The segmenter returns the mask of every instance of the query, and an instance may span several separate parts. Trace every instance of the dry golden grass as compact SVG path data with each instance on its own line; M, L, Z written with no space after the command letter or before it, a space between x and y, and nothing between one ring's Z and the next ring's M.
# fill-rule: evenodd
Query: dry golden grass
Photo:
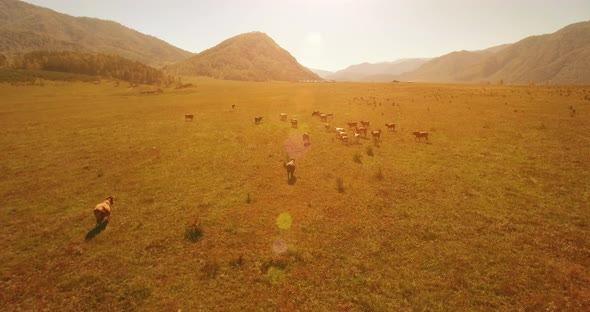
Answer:
M43 87L0 85L0 249L0 303L4 310L152 310L156 311L237 310L321 311L478 310L582 311L590 309L590 215L587 208L590 201L590 89L581 87L525 87L464 85L243 83L226 81L198 80L195 88L168 90L159 95L139 95L138 90L115 86L111 83L49 83ZM371 139L344 146L311 112L315 110L334 114L333 126L346 127L346 121L370 120L372 129L382 128L381 143L374 147ZM94 225L93 206L109 194L115 197L112 218L106 230L85 243L84 236ZM296 183L289 185L282 164L289 156L297 158ZM411 131L430 131L430 144L414 142ZM196 242L186 239L187 230L197 223L202 231ZM299 120L298 129L278 120L282 111ZM303 147L302 133L310 132L311 146ZM386 131L385 122L396 122L396 132ZM184 122L187 112L195 115L194 122ZM260 125L254 125L254 115L265 117Z

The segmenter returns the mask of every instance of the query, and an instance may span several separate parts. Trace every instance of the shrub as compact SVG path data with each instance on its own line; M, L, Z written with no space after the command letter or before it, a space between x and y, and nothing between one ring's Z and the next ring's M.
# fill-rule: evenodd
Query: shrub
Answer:
M379 167L374 176L377 180L382 180L384 179L384 175L383 175L381 167Z
M219 265L216 261L208 260L205 264L201 270L202 276L203 278L207 278L209 279L214 278L217 274L219 270Z
M343 193L344 191L344 187L342 178L338 177L336 183L337 181L337 189L339 193Z
M202 235L203 232L201 227L200 222L197 217L193 217L190 221L185 230L185 238L192 242L196 242Z
M361 162L362 164L362 161L360 153L359 154L358 152L354 154L353 157L353 161L360 164Z

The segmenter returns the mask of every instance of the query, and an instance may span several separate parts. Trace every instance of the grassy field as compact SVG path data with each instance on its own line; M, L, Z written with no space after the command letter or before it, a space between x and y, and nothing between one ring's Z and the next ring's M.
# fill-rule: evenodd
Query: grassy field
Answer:
M280 83L256 83L198 80L191 89L166 89L162 95L144 95L126 85L48 82L43 86L13 86L0 83L0 263L0 304L3 310L40 310L263 311L589 311L590 303L590 88L578 87L332 83L328 84ZM379 145L364 139L358 144L343 144L311 113L315 110L334 114L333 126L346 127L346 121L370 120L372 129L383 129ZM96 222L91 210L109 194L115 197L112 220L106 229L91 240L83 241ZM185 239L186 226L197 216L203 235L195 242ZM296 182L288 184L283 162L290 157L296 158ZM416 142L410 133L417 130L430 131L430 143ZM278 118L282 111L299 118L298 130ZM303 147L302 133L309 132L312 145ZM386 132L385 122L396 122L396 132ZM195 122L184 122L185 113L195 114ZM253 125L256 115L264 116L261 125Z

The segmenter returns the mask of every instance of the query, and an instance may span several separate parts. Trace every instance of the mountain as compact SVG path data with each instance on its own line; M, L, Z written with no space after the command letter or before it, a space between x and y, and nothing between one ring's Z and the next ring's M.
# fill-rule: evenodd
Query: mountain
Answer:
M172 63L188 58L192 53L177 48L161 40L125 27L115 22L85 17L74 17L30 4L15 0L0 0L0 53L8 55L15 55L39 50L56 51L71 51L115 54L129 59L156 66Z
M394 80L399 75L405 72L414 70L429 60L430 59L413 58L409 59L402 59L392 62L370 63L364 63L350 66L343 70L337 71L337 72L327 76L324 78L339 81L365 81L386 82Z
M264 33L260 32L251 32L235 36L226 40L215 46L176 64L165 67L167 72L179 75L207 76L219 79L254 81L267 81L271 80L282 81L321 80L319 76L298 63L296 59L288 52L280 47L274 40Z
M518 84L523 84L531 82L547 82L559 84L590 84L590 21L568 25L555 33L528 37L513 44L505 46L491 48L486 50L469 52L465 51L451 53L432 60L414 71L400 76L402 80L441 82L500 82Z
M318 69L314 69L310 68L310 70L322 78L325 78L330 75L334 73L335 72L324 70Z
M434 59L424 64L413 71L404 74L399 77L403 80L441 82L466 82L470 80L466 76L469 72L470 68L483 62L490 56L494 54L494 52L486 50L478 51L467 51L463 50L450 53Z

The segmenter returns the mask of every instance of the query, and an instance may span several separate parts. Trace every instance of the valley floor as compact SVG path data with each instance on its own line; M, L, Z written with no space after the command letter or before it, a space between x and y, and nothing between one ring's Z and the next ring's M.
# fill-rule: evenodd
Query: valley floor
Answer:
M557 87L383 83L252 83L195 79L192 88L164 90L162 94L148 94L139 89L104 81L99 84L50 82L42 86L14 86L0 83L0 172L0 304L4 310L75 310L232 311L239 310L322 311L481 310L526 311L590 311L590 169L590 87ZM383 129L379 144L367 139L345 145L312 114L313 110L335 114L330 127L347 127L346 121L370 120L370 130ZM105 230L86 242L84 238L96 223L91 209L109 195L115 196L112 218ZM198 218L203 232L195 243L184 237L191 218ZM283 162L296 158L295 181L288 184ZM298 119L298 129L278 119L281 112ZM429 142L413 140L412 131L429 131ZM309 132L311 145L303 146L302 133ZM386 131L387 122L396 123L396 131ZM261 124L254 125L254 116L263 116ZM184 114L194 114L194 121L185 121Z

